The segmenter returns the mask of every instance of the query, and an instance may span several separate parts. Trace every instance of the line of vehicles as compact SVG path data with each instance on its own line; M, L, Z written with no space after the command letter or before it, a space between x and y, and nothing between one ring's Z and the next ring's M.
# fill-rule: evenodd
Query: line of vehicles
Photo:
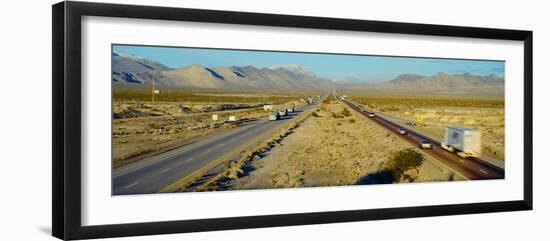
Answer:
M295 107L293 104L292 106L288 108L284 108L278 111L271 112L269 115L268 119L272 121L278 120L285 116L288 116L290 112L291 113L295 112Z
M440 143L440 147L450 152L456 152L457 155L463 158L473 157L480 158L481 148L481 132L473 129L459 126L448 126L445 130L444 140ZM433 148L432 143L428 140L422 138L419 142L419 147L423 149L429 149ZM398 128L397 131L400 135L407 135L409 132L409 130L402 128Z
M443 140L440 144L441 148L453 153L454 153L463 158L473 157L478 158L481 156L481 132L473 129L459 126L448 126L445 130L445 134ZM422 149L432 149L433 147L432 141L425 139L420 139L417 146ZM372 118L376 117L376 113L367 111L365 107L361 105L356 105L362 112L367 113L368 117ZM410 131L407 129L399 126L395 131L400 135L408 135ZM343 101L347 101L343 95L341 98Z
M294 113L296 108L294 104L292 104L292 105L286 108L281 109L277 111L273 111L269 113L268 118L270 121L274 121L279 120L283 117L289 115L289 113ZM305 103L307 105L312 105L314 100L314 98L320 99L321 97L322 96L318 96L316 97L309 97L304 99L300 99L300 101ZM264 105L264 110L271 110L273 109L273 105Z

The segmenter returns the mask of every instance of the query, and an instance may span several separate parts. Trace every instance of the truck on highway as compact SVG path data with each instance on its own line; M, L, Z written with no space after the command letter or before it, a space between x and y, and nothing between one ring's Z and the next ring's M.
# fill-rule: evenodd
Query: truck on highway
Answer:
M287 112L292 113L295 111L295 106L293 105L291 106L288 108L287 107Z
M274 121L280 119L280 117L279 112L271 112L269 115L269 120Z
M479 157L481 152L481 133L480 131L464 127L456 126L447 126L443 142L441 142L441 147L446 150L452 152L456 152L459 156L463 158L474 157Z

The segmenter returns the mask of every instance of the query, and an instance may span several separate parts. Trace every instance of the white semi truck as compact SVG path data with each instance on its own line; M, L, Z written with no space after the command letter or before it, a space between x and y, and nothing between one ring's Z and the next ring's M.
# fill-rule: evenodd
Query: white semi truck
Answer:
M481 133L480 131L468 128L456 126L449 126L446 130L443 142L441 142L441 147L446 150L452 152L457 152L458 155L463 158L474 157L479 157L481 152Z

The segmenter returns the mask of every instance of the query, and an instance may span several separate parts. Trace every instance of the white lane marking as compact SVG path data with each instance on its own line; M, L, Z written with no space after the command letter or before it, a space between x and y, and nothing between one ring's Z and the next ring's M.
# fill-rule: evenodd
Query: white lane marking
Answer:
M211 149L209 149L204 153L210 153L211 151Z
M126 189L128 189L138 184L138 182L135 182L131 184L124 187Z
M488 174L485 170L481 169L478 169L485 174Z
M218 146L221 147L225 146L225 143L223 143Z
M163 170L162 169L161 173L164 173L170 170L172 168L167 168Z
M191 161L195 159L193 158L191 158L186 160L183 162L187 162L186 163Z

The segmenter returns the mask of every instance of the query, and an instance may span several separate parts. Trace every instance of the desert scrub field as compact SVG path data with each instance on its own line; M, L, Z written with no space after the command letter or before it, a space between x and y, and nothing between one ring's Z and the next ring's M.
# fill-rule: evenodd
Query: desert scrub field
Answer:
M271 103L282 103L312 95L316 95L316 93L302 92L298 93L278 92L268 93L248 92L239 93L208 90L187 90L174 88L166 89L159 87L156 89L160 89L161 93L156 95L155 99L159 101L172 102L185 102L220 103L254 103L258 104ZM151 101L151 89L125 86L121 87L115 85L113 88L113 99L119 101Z
M461 180L461 178L431 158L366 118L349 109L333 98L325 101L310 114L308 118L290 133L271 145L263 151L255 154L252 161L248 163L246 175L236 176L225 181L225 189L257 189L346 185L388 183ZM418 155L422 159L416 167L406 167L399 162L391 166L392 159L399 158L400 152L404 152L407 157L410 153L418 153L413 158L418 161ZM395 169L399 175L394 174Z
M462 126L471 128L482 131L482 153L501 160L505 159L504 139L505 135L504 124L504 100L500 98L444 97L412 97L384 96L350 96L353 101L361 104L370 110L382 113L410 123L417 123L420 116L422 120L416 128L423 130L438 138L443 139L446 126Z
M116 168L138 160L149 155L153 155L188 144L202 137L221 132L230 128L234 128L245 122L266 118L269 112L263 109L263 104L234 102L230 103L191 102L192 101L173 102L161 101L152 106L151 102L132 100L113 100L113 110L112 127L113 167ZM266 102L274 105L274 109L295 105L296 106L303 105L300 101L295 99L284 102ZM229 116L235 116L237 121L229 121ZM213 120L212 115L217 115L218 120Z

